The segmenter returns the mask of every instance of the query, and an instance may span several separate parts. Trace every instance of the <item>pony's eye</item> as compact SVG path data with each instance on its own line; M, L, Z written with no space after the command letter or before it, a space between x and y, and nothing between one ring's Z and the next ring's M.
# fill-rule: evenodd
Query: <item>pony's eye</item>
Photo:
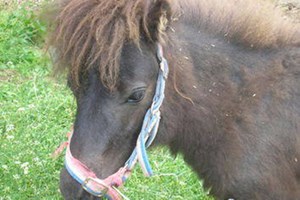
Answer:
M137 103L141 101L143 99L145 95L145 90L143 89L139 89L141 90L134 91L129 97L127 101L129 103Z

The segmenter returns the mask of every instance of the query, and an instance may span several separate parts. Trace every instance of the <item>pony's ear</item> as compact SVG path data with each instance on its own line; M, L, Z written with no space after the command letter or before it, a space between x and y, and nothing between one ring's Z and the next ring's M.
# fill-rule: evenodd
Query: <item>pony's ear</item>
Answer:
M156 42L158 41L161 42L163 41L163 37L165 34L166 29L171 18L172 13L171 8L169 1L170 0L156 0L152 1L149 10L145 19L146 20L144 24L147 27L144 27L146 31L146 34L151 41Z

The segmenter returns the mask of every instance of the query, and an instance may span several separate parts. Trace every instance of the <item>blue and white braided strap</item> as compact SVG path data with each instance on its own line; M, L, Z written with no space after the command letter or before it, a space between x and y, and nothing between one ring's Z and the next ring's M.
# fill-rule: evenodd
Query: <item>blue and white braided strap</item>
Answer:
M127 161L125 165L126 165L128 169L132 169L137 161L139 161L140 165L145 176L150 176L153 174L152 169L150 165L146 150L152 143L156 136L158 129L161 117L160 116L160 112L159 110L163 102L165 95L164 96L165 87L165 83L168 76L168 65L167 61L163 56L162 45L158 44L157 56L160 62L160 70L159 70L157 82L155 94L153 98L153 101L151 106L146 113L143 123L141 131L137 140L136 146L130 157Z

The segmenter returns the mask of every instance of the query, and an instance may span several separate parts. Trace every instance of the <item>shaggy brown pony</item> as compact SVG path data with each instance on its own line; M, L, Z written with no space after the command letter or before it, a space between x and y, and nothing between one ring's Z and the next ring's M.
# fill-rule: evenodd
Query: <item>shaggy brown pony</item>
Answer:
M156 56L156 42L163 44L165 55L170 65L170 73L166 90L166 98L162 108L162 119L155 144L168 145L173 153L182 153L185 159L204 181L204 186L210 189L211 194L218 199L232 199L291 200L300 199L300 120L300 26L283 17L280 11L268 2L259 0L104 0L64 0L55 3L57 10L49 45L53 46L58 56L55 60L57 67L68 71L70 86L74 93L77 101L77 112L73 136L70 146L74 156L93 169L99 178L104 178L115 172L126 160L134 147L143 120L143 116L150 105L154 93L158 68ZM61 191L66 199L87 199L91 196L63 169L61 175Z

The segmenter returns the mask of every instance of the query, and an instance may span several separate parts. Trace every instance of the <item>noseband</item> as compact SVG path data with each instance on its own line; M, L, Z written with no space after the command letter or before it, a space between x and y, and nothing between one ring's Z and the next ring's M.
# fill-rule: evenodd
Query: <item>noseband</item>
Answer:
M111 200L118 200L126 197L116 188L118 187L124 184L124 183L131 173L132 170L137 162L138 161L145 176L150 176L153 174L146 151L153 141L154 140L158 130L160 119L160 108L163 102L164 98L165 83L168 75L168 64L163 55L163 50L161 45L157 43L157 57L159 61L159 66L160 66L157 80L155 94L151 106L146 113L144 119L142 127L136 143L136 146L131 155L123 167L122 167L115 173L104 179L97 178L96 174L80 161L72 156L69 145L71 141L72 133L68 136L68 141L64 144L67 148L65 159L65 166L70 175L80 184L81 184L84 190L93 195L99 197L105 197Z

